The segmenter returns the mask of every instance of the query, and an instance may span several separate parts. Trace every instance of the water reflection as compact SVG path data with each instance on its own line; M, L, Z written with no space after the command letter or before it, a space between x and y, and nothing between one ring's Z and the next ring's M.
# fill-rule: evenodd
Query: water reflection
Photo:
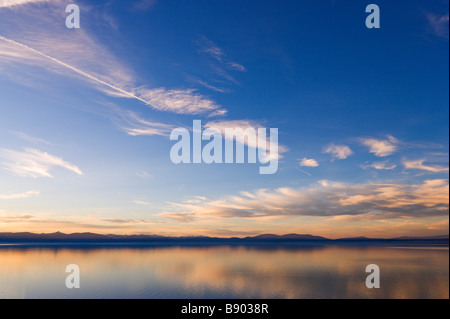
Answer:
M282 248L221 246L217 247L172 247L94 248L88 249L77 247L70 248L0 247L0 298L449 298L449 248L328 246L319 246ZM78 264L81 269L81 289L68 290L65 286L65 267L69 264ZM381 289L367 289L365 285L365 266L374 263L381 267Z

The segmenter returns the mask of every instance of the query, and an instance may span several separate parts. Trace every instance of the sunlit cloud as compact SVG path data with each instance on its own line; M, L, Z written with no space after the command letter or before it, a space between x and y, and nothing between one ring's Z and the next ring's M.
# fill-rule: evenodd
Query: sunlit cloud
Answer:
M330 217L337 216L354 216L354 220L381 219L414 218L448 215L449 187L448 180L428 180L420 184L409 185L388 183L384 184L369 183L363 184L354 184L326 181L319 182L309 187L296 189L287 187L279 188L274 190L262 189L252 192L244 192L237 196L230 196L214 200L203 201L199 203L175 203L171 205L174 212L167 212L166 215L188 222L198 218L244 218L264 220L274 218L290 218L298 216Z
M29 192L14 194L0 194L0 200L19 199L23 199L31 197L35 197L40 195L40 192L38 191L27 191Z
M54 232L63 229L65 233L76 232L84 232L88 229L93 230L97 232L109 234L111 230L120 231L134 230L139 229L146 230L148 226L163 223L165 221L153 220L119 218L100 218L88 216L56 217L46 214L26 215L28 214L16 214L0 211L0 231L11 231L11 229L23 229L24 227L29 231L33 231L41 233L44 231L49 232ZM7 228L2 228L2 223L8 223Z
M28 222L35 216L24 214L16 214L8 213L4 211L0 210L0 222L3 223L9 223L7 224L15 223Z
M427 229L432 230L447 230L448 232L449 226L449 219L445 219L447 220L444 220L432 223L427 225Z
M151 205L151 203L147 201L139 200L135 200L131 202L135 203L134 204L143 206L147 206Z
M216 121L209 122L204 125L206 129L215 129L221 132L222 136L227 139L226 129L241 129L245 132L249 128L255 130L256 134L255 136L248 136L240 135L233 137L237 143L243 144L249 147L257 149L259 148L258 143L258 128L266 128L263 124L256 121L244 120L222 120ZM289 151L288 147L284 145L278 144L271 147L278 147L278 159L283 158L283 154ZM269 142L268 142L265 150L269 151L270 149ZM267 154L266 158L271 159L272 154ZM266 130L269 131L269 129Z
M149 121L141 118L135 113L131 111L124 111L121 115L123 122L121 125L121 129L129 135L134 136L144 135L151 136L153 135L168 136L168 135L173 127L170 125L154 122Z
M332 155L333 158L340 159L342 160L347 158L353 154L353 151L348 146L344 145L339 145L331 144L324 148L323 153L327 153Z
M380 157L385 157L391 155L397 151L399 141L395 138L391 136L387 136L387 140L381 140L369 138L367 139L361 139L362 144L368 147L369 147L369 152L375 154L375 156Z
M125 219L112 218L105 218L100 220L103 221L116 224L137 224L146 223L146 221L144 220Z
M76 166L65 161L61 158L39 150L30 148L25 148L23 152L6 149L0 149L0 158L4 158L6 161L2 163L3 169L15 175L22 177L49 177L49 178L53 177L50 173L51 170L55 168L60 167L75 173L79 175L83 175L82 171Z
M154 109L161 111L167 111L180 114L193 114L191 115L207 114L210 116L221 116L226 115L227 111L211 100L204 97L197 93L193 89L181 90L167 90L163 88L153 89L138 88L140 89L135 89L133 95L137 96Z
M171 131L174 127L171 125L144 118L136 112L122 108L113 103L102 100L97 103L103 107L100 109L89 109L88 111L100 116L110 119L116 126L120 130L131 136L151 136L155 135L162 136L169 136Z
M194 213L170 213L164 212L159 214L158 215L158 216L171 220L178 222L187 223L194 221L195 219L196 214Z
M437 165L426 165L424 164L425 160L421 159L422 160L403 160L403 164L405 168L406 169L410 169L423 170L435 173L448 172L450 168L446 167Z
M199 203L203 202L207 200L207 198L203 196L196 196L192 197L184 201L184 203L193 204Z
M300 166L309 167L318 167L319 165L319 163L314 159L313 159L304 158L300 160L299 163Z
M362 165L360 166L364 169L371 168L378 170L392 170L396 168L398 166L394 164L390 164L389 162L385 161L383 162L376 162L369 164Z

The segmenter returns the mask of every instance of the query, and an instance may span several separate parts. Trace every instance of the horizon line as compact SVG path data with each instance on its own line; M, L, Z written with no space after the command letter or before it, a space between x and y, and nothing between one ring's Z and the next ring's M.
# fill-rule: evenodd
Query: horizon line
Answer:
M355 240L359 239L364 240L382 240L405 239L448 239L450 234L446 234L425 236L418 236L410 235L386 238L388 237L375 237L353 236L334 238L330 238L318 235L293 233L280 234L262 233L257 235L239 236L230 236L224 237L201 235L194 236L190 235L184 236L180 236L149 234L117 234L111 233L105 234L89 232L82 232L66 233L58 231L46 233L39 233L23 231L24 232L0 232L0 240L1 239L9 239L6 237L1 237L3 235L17 235L26 234L40 236L45 236L58 234L63 236L84 235L92 235L102 237L110 237L110 239L119 239L117 238L111 238L111 236L124 237L122 238L131 237L150 237L154 237L164 239L188 239L186 238L201 239L257 239L301 239L307 240L309 239L300 237L312 237L308 240L336 240L350 239ZM71 238L74 239L89 239L87 238ZM287 237L291 235L291 238ZM57 237L52 239L58 239Z

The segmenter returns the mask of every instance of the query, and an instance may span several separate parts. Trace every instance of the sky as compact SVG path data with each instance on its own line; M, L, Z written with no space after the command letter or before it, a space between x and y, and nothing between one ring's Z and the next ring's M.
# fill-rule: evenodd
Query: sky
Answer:
M448 0L418 1L253 1L206 1L120 0L114 1L0 0L0 232L93 232L105 234L153 234L175 236L248 236L266 233L279 234L298 233L337 238L359 236L373 237L426 236L449 234L449 92L449 5ZM278 128L278 169L275 174L259 174L260 163L174 164L169 154L176 142L169 137L176 127L193 131L193 120L201 120L203 128ZM372 2L380 7L380 28L366 28L366 6ZM74 3L80 7L80 28L66 28L66 5ZM244 139L246 148L259 147Z

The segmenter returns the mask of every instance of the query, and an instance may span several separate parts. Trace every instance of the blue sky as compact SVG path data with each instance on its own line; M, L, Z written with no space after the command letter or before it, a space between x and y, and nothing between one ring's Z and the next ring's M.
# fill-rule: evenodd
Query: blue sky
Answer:
M164 1L160 0L112 1L76 1L81 10L81 29L66 29L66 6L74 1L54 0L2 0L0 9L0 231L143 233L177 235L242 236L263 233L312 233L329 237L357 236L436 235L448 233L448 1L377 1L381 11L381 29L367 29L365 7L371 2L349 1ZM280 153L278 173L271 175L259 175L259 164L173 164L169 155L174 142L169 140L170 131L177 127L192 128L192 121L198 119L206 126L278 128Z

